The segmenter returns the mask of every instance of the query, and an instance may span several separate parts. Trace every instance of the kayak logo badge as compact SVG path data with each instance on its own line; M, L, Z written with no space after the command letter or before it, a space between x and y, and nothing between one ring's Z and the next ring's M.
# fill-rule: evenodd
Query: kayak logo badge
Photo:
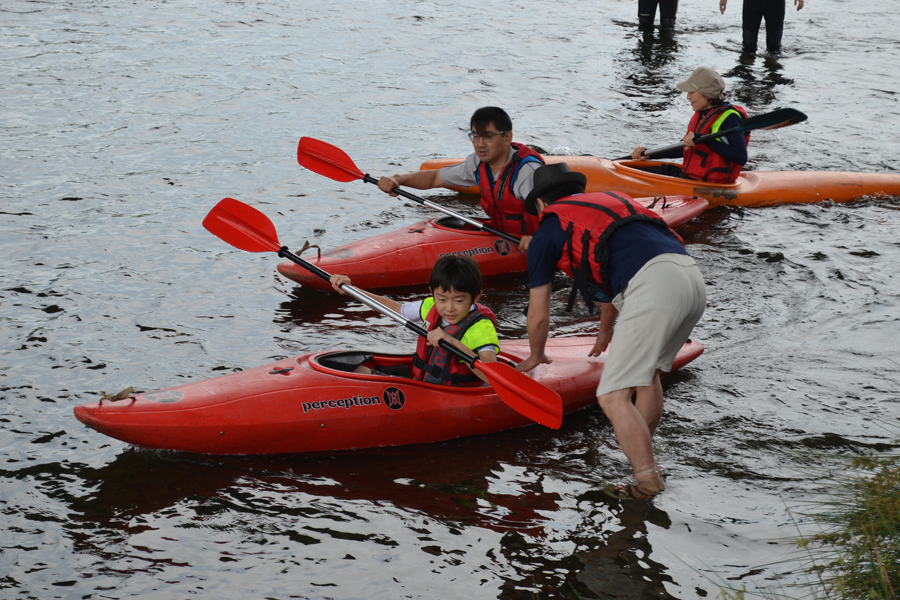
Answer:
M184 398L184 394L182 392L174 390L170 390L166 391L161 391L142 394L144 399L159 403L174 403Z
M382 397L384 404L393 410L400 410L405 404L405 395L400 389L393 387L384 390Z
M494 245L496 252L501 256L507 256L510 252L510 246L508 241L502 239L498 239Z

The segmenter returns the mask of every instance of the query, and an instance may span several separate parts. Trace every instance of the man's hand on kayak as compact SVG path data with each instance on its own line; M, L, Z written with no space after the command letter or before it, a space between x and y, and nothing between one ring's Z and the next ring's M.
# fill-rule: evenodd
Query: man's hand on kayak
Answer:
M520 240L519 245L519 249L523 252L527 252L532 236L523 236Z
M612 337L613 331L612 329L606 330L601 329L598 333L594 346L587 356L596 357L601 355L603 351L607 348Z
M645 147L638 147L633 150L631 155L632 159L637 160L645 160L650 158L643 153L648 149Z
M614 333L615 324L619 313L615 306L610 302L601 303L601 317L598 334L594 346L588 355L592 357L600 356L602 352L606 349Z

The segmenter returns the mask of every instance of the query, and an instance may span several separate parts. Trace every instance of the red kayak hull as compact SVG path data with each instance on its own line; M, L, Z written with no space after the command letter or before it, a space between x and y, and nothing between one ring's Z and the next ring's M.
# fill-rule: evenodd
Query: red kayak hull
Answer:
M478 262L484 278L527 271L527 255L519 250L517 246L488 233L474 229L451 217L421 221L400 229L361 240L324 252L320 258L310 255L303 258L328 272L347 275L355 286L362 289L370 289L422 284L428 281L433 266L440 257L447 254L462 254L470 256ZM705 199L679 196L670 196L659 200L653 210L660 214L674 229L701 213L709 205ZM332 289L329 283L291 261L278 264L278 271L290 279L307 287L325 290ZM650 207L654 198L635 198L638 203ZM447 223L456 223L458 227L448 226Z
M545 156L547 163L566 162L572 170L587 175L587 192L617 190L633 196L672 195L696 196L707 199L712 207L723 205L758 207L789 203L816 203L827 199L837 202L844 202L867 196L900 196L900 174L797 171L786 172L774 171L743 171L734 184L713 184L650 173L634 167L666 164L658 161L614 161L592 156ZM436 169L463 161L458 158L425 161L419 169ZM478 187L455 188L459 192L478 194Z
M318 352L281 360L261 367L157 391L138 393L133 398L80 405L73 410L83 424L109 436L140 447L212 454L258 454L323 452L435 442L466 436L486 434L534 423L507 406L489 387L459 388L429 384L397 376L346 373L336 361L362 353ZM530 374L537 381L560 394L566 414L596 403L595 392L606 357L587 358L595 340L594 336L550 339L546 350L554 363L537 367ZM519 362L530 354L527 340L501 342L501 357ZM703 352L702 344L689 341L678 354L673 370L684 366ZM411 356L374 355L380 369L388 370L408 366Z

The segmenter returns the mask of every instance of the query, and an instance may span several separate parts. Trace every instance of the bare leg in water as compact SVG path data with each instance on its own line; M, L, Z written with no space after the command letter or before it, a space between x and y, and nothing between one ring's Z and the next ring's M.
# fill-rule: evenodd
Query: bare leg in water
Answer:
M658 426L663 410L663 394L658 371L650 385L618 390L599 396L598 401L602 409L613 426L617 440L633 468L639 491L649 495L654 495L662 491L665 487L659 474L652 447L652 436ZM633 404L631 399L633 392L637 397Z

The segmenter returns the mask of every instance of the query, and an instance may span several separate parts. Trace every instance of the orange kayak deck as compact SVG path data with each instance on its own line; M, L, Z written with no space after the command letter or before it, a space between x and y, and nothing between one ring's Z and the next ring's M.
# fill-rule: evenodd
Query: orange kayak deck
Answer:
M650 173L634 167L670 164L657 161L614 161L592 156L544 156L546 163L566 162L572 170L583 173L587 178L587 192L618 191L636 197L663 195L697 196L708 200L711 207L722 205L735 205L747 207L758 207L789 203L814 203L829 199L836 202L844 202L867 196L900 196L900 174L887 174L817 171L744 171L734 184L711 184ZM435 169L462 162L462 159L437 159L424 162L419 169ZM460 192L478 194L478 187L453 188Z

